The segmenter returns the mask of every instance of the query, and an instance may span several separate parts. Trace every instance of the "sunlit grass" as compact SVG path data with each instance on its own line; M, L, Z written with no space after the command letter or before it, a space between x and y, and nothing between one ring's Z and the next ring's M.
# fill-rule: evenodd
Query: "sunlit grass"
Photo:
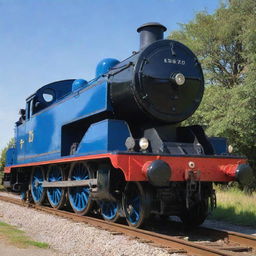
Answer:
M247 226L256 227L256 192L251 195L247 195L243 192L235 188L232 188L226 191L217 190L217 208L213 212L210 218L218 220L222 220L230 223Z
M18 229L10 225L3 222L0 222L0 237L2 237L7 240L10 244L14 245L20 248L26 248L30 246L33 246L41 248L49 248L49 245L46 243L34 241L30 239L30 238L26 236L25 232Z

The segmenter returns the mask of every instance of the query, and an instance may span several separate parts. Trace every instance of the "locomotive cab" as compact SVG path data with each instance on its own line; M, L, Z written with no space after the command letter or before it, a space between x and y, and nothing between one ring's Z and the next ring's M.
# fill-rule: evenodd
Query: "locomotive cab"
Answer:
M71 80L56 81L58 82L51 83L44 86L39 89L34 95L27 99L28 104L29 104L32 111L30 111L31 115L32 115L50 106L55 103L55 102L60 100L71 93L72 91L72 85L75 80L73 79L69 79Z
M36 92L26 99L26 110L22 109L20 111L20 115L21 115L20 119L16 122L17 127L18 126L24 123L25 121L30 119L30 117L44 109L47 108L71 93L72 91L72 86L75 80L74 79L70 79L68 80L58 81L45 85L38 90Z

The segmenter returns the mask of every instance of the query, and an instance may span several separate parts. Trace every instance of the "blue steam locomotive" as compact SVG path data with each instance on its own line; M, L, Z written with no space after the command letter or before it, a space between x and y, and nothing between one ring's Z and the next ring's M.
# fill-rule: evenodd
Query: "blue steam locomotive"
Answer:
M202 100L204 89L204 79L201 67L195 55L184 45L176 41L163 39L163 34L166 28L158 23L147 23L138 28L140 35L140 50L122 62L114 59L105 59L99 63L96 69L96 78L89 82L82 79L72 79L50 83L39 89L26 100L26 109L20 110L20 117L16 124L15 147L8 150L5 170L4 187L20 193L23 199L32 201L37 204L49 203L53 207L59 209L65 207L68 202L77 214L84 215L96 210L108 221L115 221L124 216L130 226L139 227L153 214L164 216L177 215L186 225L198 225L202 223L216 203L214 191L212 187L212 182L225 182L236 180L245 183L251 178L252 171L244 158L227 155L225 141L217 138L210 139L206 136L202 127L198 125L182 127L181 122L193 114Z

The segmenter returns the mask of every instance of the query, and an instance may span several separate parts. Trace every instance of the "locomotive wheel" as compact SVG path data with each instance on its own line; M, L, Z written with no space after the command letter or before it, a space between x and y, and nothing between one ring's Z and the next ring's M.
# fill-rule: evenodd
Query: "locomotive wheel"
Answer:
M112 222L117 222L119 220L120 216L119 212L120 206L119 208L118 202L114 201L100 201L99 203L101 210L102 218L103 216L104 220Z
M75 213L79 214L80 215L84 215L88 214L92 207L92 201L90 197L90 192L88 187L69 187L68 190L68 196L70 204ZM90 172L85 163L81 162L79 163L74 163L71 167L69 174L68 180L86 180L90 178L91 177Z
M39 205L43 203L44 199L45 199L46 191L43 187L42 184L45 179L45 175L43 167L37 166L32 169L30 184L31 186L31 193L34 203Z
M189 209L185 209L181 215L179 216L181 220L186 227L190 227L192 228L200 225L204 222L208 215L208 201L206 200L204 200L195 205Z
M66 201L66 192L64 188L48 188L47 191L47 197L50 204L53 208L59 209L63 208L64 205ZM46 180L49 182L63 181L65 178L64 172L62 168L60 166L56 165L52 165L50 166L49 166L46 177Z
M150 194L148 189L147 186L143 185L139 182L130 182L126 185L123 197L123 208L127 223L131 226L134 227L139 227L143 225L148 218L150 214Z

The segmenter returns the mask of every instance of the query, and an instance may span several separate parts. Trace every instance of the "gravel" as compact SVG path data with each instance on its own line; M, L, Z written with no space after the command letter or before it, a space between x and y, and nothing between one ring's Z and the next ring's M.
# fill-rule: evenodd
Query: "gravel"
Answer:
M166 249L158 248L123 235L112 235L110 232L103 230L81 223L76 223L72 221L48 214L32 209L19 206L5 202L0 201L0 220L15 226L23 230L35 240L48 243L52 249L56 250L56 255L71 255L75 256L92 255L121 255L119 256L132 255L140 256L149 255L162 255L160 256L170 255ZM172 254L173 256L182 254Z
M215 229L225 230L230 231L237 232L249 235L253 235L256 236L256 229L248 226L241 226L229 223L223 221L219 221L210 219L206 219L202 225L201 226L203 227ZM173 221L177 221L178 222L180 221L178 217L172 216L169 218Z
M202 226L202 227L206 227L210 228L219 229L227 230L231 231L238 232L250 235L252 235L256 236L256 229L254 228L242 226L232 224L221 221L210 220L206 220Z
M107 231L96 228L82 223L78 223L29 208L27 208L1 201L0 202L0 220L16 226L25 232L35 240L48 243L55 252L54 255L70 255L74 256L95 255L116 255L120 256L133 255L151 255L163 256L171 254L167 250L153 246L123 235L114 235ZM256 230L249 227L243 227L236 225L229 224L224 222L210 220L206 220L203 226L212 228L229 230L249 234L256 235ZM0 192L0 195L6 196L7 193ZM178 254L174 253L173 256L180 256L183 254ZM8 194L7 196L18 197L12 194Z

